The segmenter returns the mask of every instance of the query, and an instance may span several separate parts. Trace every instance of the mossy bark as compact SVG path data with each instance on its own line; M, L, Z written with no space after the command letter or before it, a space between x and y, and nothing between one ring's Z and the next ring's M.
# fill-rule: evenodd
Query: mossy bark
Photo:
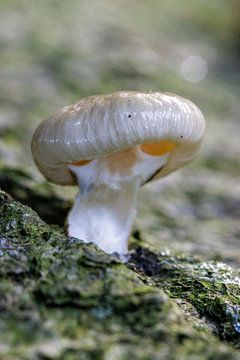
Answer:
M240 359L240 355L237 350L239 343L240 278L238 273L222 263L203 263L196 259L183 256L167 256L137 245L136 239L128 264L122 264L117 257L107 255L92 244L86 244L74 238L67 238L61 229L47 225L31 208L14 200L2 190L0 197L0 358L4 360L23 359L131 359L235 359ZM14 179L22 189L22 198L29 188L24 181L26 174L18 173L19 177ZM11 175L9 171L2 171L1 178ZM42 198L47 199L49 194L47 189ZM47 211L52 207L46 203ZM31 190L37 196L39 191Z

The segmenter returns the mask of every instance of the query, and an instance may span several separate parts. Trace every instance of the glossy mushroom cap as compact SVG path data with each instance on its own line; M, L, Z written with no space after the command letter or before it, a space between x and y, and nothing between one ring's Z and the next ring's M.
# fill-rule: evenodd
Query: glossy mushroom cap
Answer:
M74 105L65 107L50 118L40 124L33 135L32 146L33 157L40 171L44 174L46 178L55 183L69 185L74 184L74 180L69 169L69 164L90 160L121 151L140 145L147 153L147 146L151 148L150 143L165 141L175 144L167 163L161 168L155 179L163 176L183 166L194 159L198 152L204 135L205 125L202 113L193 103L188 100L173 94L154 92L156 93L143 93L122 91L107 95L96 95L81 100Z

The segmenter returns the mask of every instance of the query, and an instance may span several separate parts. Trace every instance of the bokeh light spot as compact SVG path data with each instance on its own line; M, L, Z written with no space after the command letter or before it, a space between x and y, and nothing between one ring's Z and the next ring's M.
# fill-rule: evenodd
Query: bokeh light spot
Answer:
M195 83L197 83L205 79L206 75L207 75L208 69L207 63L202 57L198 56L189 56L182 62L181 67L181 73L184 78L188 81Z

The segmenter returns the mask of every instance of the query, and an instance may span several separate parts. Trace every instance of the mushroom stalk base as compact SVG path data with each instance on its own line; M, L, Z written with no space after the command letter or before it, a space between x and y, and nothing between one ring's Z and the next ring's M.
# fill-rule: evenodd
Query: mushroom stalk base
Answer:
M78 193L74 205L69 214L68 219L68 235L79 238L86 242L92 242L96 244L107 253L112 253L117 252L123 260L128 251L128 240L136 214L136 206L138 194L141 183L140 177L135 177L128 181L119 182L117 187L111 187L107 184L102 183L98 184L92 184L89 187Z

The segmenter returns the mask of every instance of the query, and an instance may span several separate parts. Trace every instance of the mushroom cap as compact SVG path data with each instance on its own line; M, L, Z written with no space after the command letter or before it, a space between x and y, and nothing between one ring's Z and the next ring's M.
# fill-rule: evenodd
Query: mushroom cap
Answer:
M136 146L145 143L155 143L164 140L170 141L176 144L165 166L161 168L155 179L164 176L181 167L195 158L199 150L205 130L204 118L200 110L191 101L173 94L156 92L143 93L128 91L122 91L111 94L91 96L83 99L71 106L65 107L39 125L34 133L32 141L32 152L34 160L42 174L49 180L58 184L70 185L75 183L67 165L83 160L91 160Z

